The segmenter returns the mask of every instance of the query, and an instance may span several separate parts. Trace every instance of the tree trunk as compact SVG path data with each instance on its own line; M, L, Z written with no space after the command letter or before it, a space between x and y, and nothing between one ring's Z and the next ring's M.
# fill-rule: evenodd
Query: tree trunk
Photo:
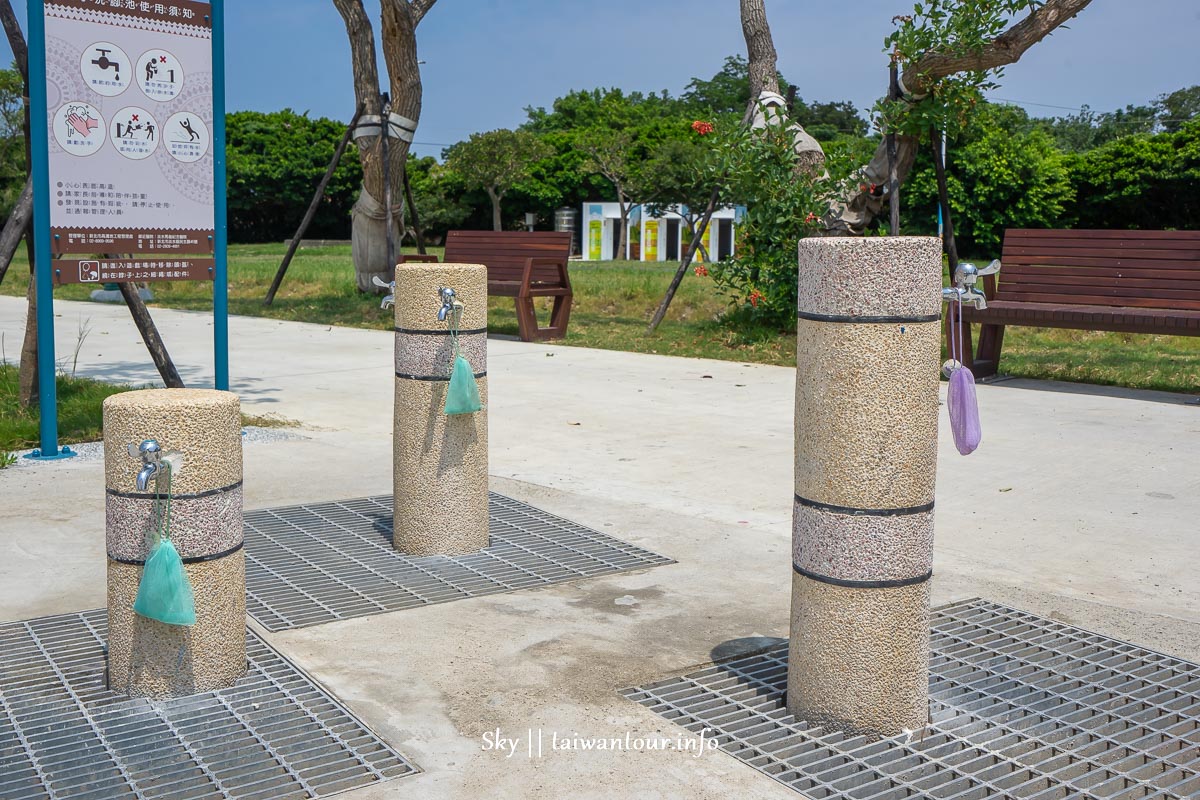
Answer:
M25 234L32 216L32 189L31 180L27 179L25 186L6 222L2 232L0 232L0 284L4 279L16 250Z
M403 172L410 145L409 136L390 138L387 149L389 186L384 186L381 135L389 126L389 120L383 118L373 134L356 138L364 176L363 185L352 216L352 254L359 291L380 292L371 282L375 276L389 282L395 265L387 263L388 213L384 199L389 188L393 198L400 198L390 210L393 241L399 244L403 231ZM394 114L411 121L414 129L420 116L422 90L417 59L415 34L416 26L436 0L382 0L382 39L384 59L390 78L391 109ZM333 0L344 21L350 43L356 100L363 105L366 115L379 118L383 109L372 26L360 0Z
M619 184L615 184L617 191L620 217L619 221L620 229L618 240L618 252L614 254L614 259L625 259L627 250L629 202L623 191L623 187Z
M766 15L764 0L741 0L740 5L741 20L749 58L750 99L758 98L762 91L769 91L778 94L780 89L778 81L777 56Z
M18 401L22 407L31 408L39 402L39 380L37 334L37 312L36 281L31 268L27 291L27 315L24 340L22 346L19 373Z
M377 200L366 187L364 183L352 212L352 257L358 291L365 293L378 293L386 291L373 284L372 279L377 276L386 283L393 281L392 268L388 266L387 214L382 200ZM402 217L394 208L391 222L393 241L398 243L403 232L401 227Z
M498 193L491 187L485 187L492 205L492 222L494 231L502 231L501 200L504 193Z
M0 5L0 19L14 55L14 62L23 80L23 128L27 175L26 186L5 228L4 237L11 245L11 250L5 252L4 267L0 272L1 280L23 233L25 239L30 275L27 291L27 317L18 380L18 402L24 407L30 408L39 401L39 379L37 335L36 266L32 220L32 185L29 170L31 155L28 56L27 44L9 0L1 0ZM18 218L23 214L24 220Z

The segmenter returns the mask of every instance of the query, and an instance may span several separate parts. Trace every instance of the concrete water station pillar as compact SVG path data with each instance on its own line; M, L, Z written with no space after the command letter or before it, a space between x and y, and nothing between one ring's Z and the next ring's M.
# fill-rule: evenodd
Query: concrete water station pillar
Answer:
M804 238L799 247L792 601L787 706L797 716L850 731L885 737L925 726L928 714L929 582L932 565L933 513L937 442L941 292L941 242L930 237Z
M489 543L488 491L487 348L487 269L481 265L445 263L404 263L396 266L394 294L395 334L394 499L394 549L409 555L457 555L481 550ZM477 383L484 408L473 413L447 415L445 407L451 372L456 357L455 338L458 352L466 359Z
M106 495L106 526L108 613L108 683L112 690L136 697L172 698L229 686L246 671L245 558L243 547L241 418L239 397L228 392L190 389L153 389L116 394L103 401ZM159 543L159 534L167 521L168 538L180 558L194 601L194 624L169 624L134 611L146 562ZM168 491L170 496L169 519L164 518Z

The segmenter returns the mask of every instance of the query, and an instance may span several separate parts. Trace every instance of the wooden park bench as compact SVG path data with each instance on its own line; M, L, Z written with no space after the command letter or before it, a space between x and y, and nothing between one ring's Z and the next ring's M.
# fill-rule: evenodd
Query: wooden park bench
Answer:
M1200 231L1149 231L1009 229L1005 233L999 274L982 278L988 306L983 310L964 305L964 321L981 324L978 349L972 359L970 324L964 326L964 360L978 378L997 374L1005 328L1012 325L1155 334L1200 336Z
M564 337L566 333L573 295L567 269L572 236L571 232L524 232L450 231L447 235L443 260L448 263L482 264L487 267L488 296L515 297L519 336L524 341ZM534 304L536 297L554 297L549 327L538 327ZM399 262L436 261L435 256L402 256Z

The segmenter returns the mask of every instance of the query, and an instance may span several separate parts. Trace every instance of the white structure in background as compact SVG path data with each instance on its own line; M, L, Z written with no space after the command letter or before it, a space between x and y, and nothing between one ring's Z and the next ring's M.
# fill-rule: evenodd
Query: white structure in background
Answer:
M629 211L628 224L630 230L624 254L618 256L620 235L620 205L615 202L593 202L584 204L582 210L582 256L584 260L599 261L617 258L646 261L678 261L682 254L681 244L687 231L687 225L681 214L674 211L664 211L660 217L652 217L644 205L633 205ZM702 240L710 260L718 261L733 256L736 228L744 208L728 206L716 210ZM699 264L703 260L698 252L694 260Z

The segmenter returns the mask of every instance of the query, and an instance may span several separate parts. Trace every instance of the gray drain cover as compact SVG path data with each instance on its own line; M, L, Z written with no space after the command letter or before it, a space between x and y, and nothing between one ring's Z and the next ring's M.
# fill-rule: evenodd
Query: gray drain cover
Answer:
M922 739L871 741L799 722L785 708L787 645L721 664L688 675L625 691L625 695L697 734L707 727L723 750L811 798L842 798L849 800L1027 798L1155 798L1181 800L1200 797L1200 666L1074 627L983 600L969 600L939 609L933 613L930 695L933 723Z
M163 798L199 800L313 798L415 773L416 769L253 632L247 631L248 674L231 688L163 702L130 699L107 691L104 680L106 617L104 609L0 625L0 799L13 800Z
M524 503L494 493L490 495L490 546L479 552L461 556L405 557L392 548L392 496L251 511L244 515L247 558L247 612L271 632L612 573L673 563L667 558L539 510Z

